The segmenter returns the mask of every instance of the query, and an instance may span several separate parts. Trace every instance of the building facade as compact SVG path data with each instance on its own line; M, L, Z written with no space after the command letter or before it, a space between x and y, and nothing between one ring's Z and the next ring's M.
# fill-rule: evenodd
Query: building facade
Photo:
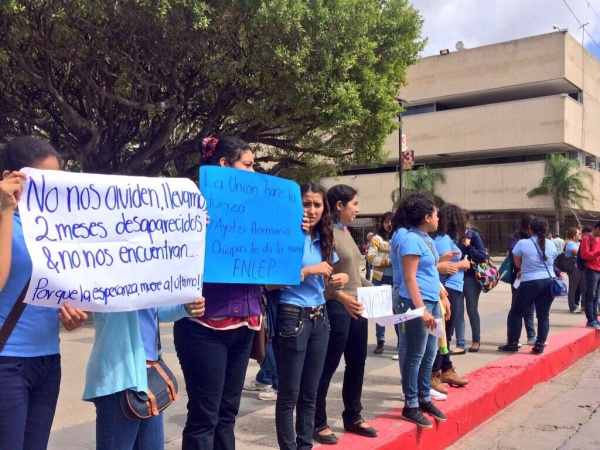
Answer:
M474 222L482 231L490 247L500 251L510 230L514 230L523 213L546 215L553 223L554 211L550 197L527 198L526 192L539 185L543 176L545 160L549 154L560 153L580 160L592 177L589 187L595 197L583 211L574 210L566 223L576 223L575 215L583 222L595 222L600 212L600 62L566 31L556 32L423 58L407 71L408 84L400 93L405 110L402 117L402 133L407 136L409 149L414 150L416 166L423 164L445 171L446 183L438 187L437 192L445 201L457 204L471 212ZM389 156L387 163L375 168L354 168L335 179L324 179L323 184L327 187L339 182L352 185L360 191L360 216L375 217L392 208L391 193L398 186L399 132L394 132L385 143Z

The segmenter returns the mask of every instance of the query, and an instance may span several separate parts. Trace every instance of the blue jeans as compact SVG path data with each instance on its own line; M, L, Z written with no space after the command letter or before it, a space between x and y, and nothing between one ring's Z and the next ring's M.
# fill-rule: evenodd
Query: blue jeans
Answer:
M183 432L182 449L223 450L233 450L235 446L234 427L240 404L241 396L253 340L255 332L244 326L229 330L214 330L187 319L181 319L174 324L174 337L175 347L184 376L188 398L188 415Z
M326 399L329 386L332 377L339 365L342 355L344 355L345 365L342 393L344 408L342 415L344 425L350 425L361 419L362 406L361 401L365 365L367 353L368 327L368 322L365 318L352 319L342 304L334 300L327 300L326 305L331 328L326 357L318 389L315 418L315 427L327 426Z
M296 313L283 310L288 305L281 305L277 317L276 335L274 341L275 356L277 363L278 378L281 382L278 391L275 414L277 438L280 449L312 449L312 436L316 404L317 391L325 359L329 337L329 326L324 305L322 314L311 319L306 309ZM293 414L296 409L296 426L294 431Z
M430 381L433 363L437 350L437 344L438 338L428 333L422 320L418 318L403 323L405 331L406 351L402 368L402 387L405 398L405 406L412 408L418 407L420 402L430 402ZM440 318L440 311L438 302L424 300L424 304L427 310L436 318ZM411 309L416 308L410 299L400 297L401 304ZM402 312L407 310L402 308Z
M510 331L508 338L508 343L515 343L519 341L522 327L521 323L523 318L534 304L538 323L537 342L545 343L549 330L549 310L554 299L551 294L550 289L551 278L541 279L521 282L512 305L510 315L511 320Z
M33 357L22 357L0 356L0 385L2 389L0 395L0 446L4 449L46 449L55 412L60 386L61 375L60 354L47 356Z
M369 260L365 260L366 262L365 264L366 272L365 276L368 281L370 279L372 266L368 261Z
M481 292L481 288L475 277L465 276L462 295L458 303L458 308L456 312L456 319L455 324L457 347L465 348L466 344L465 333L465 320L464 316L465 308L465 304L472 332L472 343L480 343L480 317L478 311L478 303ZM447 344L450 344L449 339ZM531 320L533 321L533 315Z
M586 292L585 311L588 324L598 320L597 319L596 312L600 295L600 272L594 270L587 267L584 273L586 283L585 294Z
M260 369L256 376L256 381L263 384L271 385L274 390L278 390L278 380L276 368L276 360L274 354L273 345L273 341L270 339L268 339L265 345L265 358L260 365Z
M374 286L389 285L393 285L393 277L384 275L381 281L374 279L373 278L372 282ZM376 337L377 343L381 342L385 342L385 327L376 324ZM398 335L398 331L395 325L396 330L396 334Z
M94 398L92 400L96 408L96 450L123 450L127 449L136 450L162 450L164 446L164 438L162 412L157 415L144 419L132 420L124 416L119 402L123 392L118 392L113 394Z

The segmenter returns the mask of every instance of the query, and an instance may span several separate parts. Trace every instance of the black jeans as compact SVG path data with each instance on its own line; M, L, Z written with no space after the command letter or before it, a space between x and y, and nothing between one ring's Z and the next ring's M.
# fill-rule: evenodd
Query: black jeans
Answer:
M510 315L511 321L508 342L513 343L518 342L521 334L522 325L522 320L534 304L538 323L537 343L545 343L549 332L549 310L554 299L551 294L550 290L551 278L540 279L522 282L517 290L514 301L511 307Z
M315 418L315 428L327 426L326 401L327 394L330 383L343 355L345 359L345 367L342 392L342 397L344 405L344 410L342 414L344 425L350 425L361 419L362 404L361 400L365 363L367 354L368 322L365 318L352 319L342 304L334 299L326 302L331 329L325 362L318 389Z
M571 274L568 275L569 284L568 289L568 305L571 312L575 311L576 307L580 302L580 297L578 297L578 293L580 295L581 290L580 289L581 279L584 275L576 266Z
M329 339L329 327L324 304L320 313L312 318L310 312L305 308L295 311L288 305L281 304L277 313L276 334L273 342L279 385L275 413L278 447L283 450L308 449L312 448L312 439L317 391L322 372ZM294 430L293 415L296 408L296 434Z
M174 324L174 340L176 350L184 376L188 398L188 414L183 432L182 449L215 450L233 450L235 446L234 429L253 340L255 332L244 326L239 328L228 330L214 330L187 319L181 319Z
M534 319L535 305L532 303L531 305L524 315L523 319L525 326L527 338L530 339L536 337L536 332L534 326ZM513 307L515 303L517 294L517 289L513 288L516 278L512 280L511 289L512 296L511 299L511 307L508 314L507 319L507 342L512 342L510 341L511 331L511 326L513 319L512 317ZM520 330L519 333L520 336Z
M584 273L586 284L586 293L585 312L588 324L597 320L596 312L600 295L600 272L586 267Z
M445 326L447 343L448 349L450 346L451 338L454 332L455 323L459 306L459 304L462 300L462 292L446 287L451 308L451 315L449 320L445 321ZM444 355L440 354L439 350L438 350L434 361L432 371L441 370L446 370L452 367L453 365L451 361L449 353Z

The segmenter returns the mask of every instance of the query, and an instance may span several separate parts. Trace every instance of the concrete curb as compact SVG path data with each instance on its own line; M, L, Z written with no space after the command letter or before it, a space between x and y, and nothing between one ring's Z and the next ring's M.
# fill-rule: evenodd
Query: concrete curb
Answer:
M505 357L471 372L464 376L471 382L465 388L451 387L448 400L436 404L448 418L446 423L434 422L434 429L418 429L414 424L401 420L401 407L392 409L387 412L369 420L369 424L380 431L377 438L368 438L348 433L341 434L337 447L347 450L394 450L401 448L428 449L443 449L527 392L536 384L556 375L600 345L600 332L585 327L585 322L579 326L571 328L550 337L544 354L540 356L529 353L531 347L525 346L517 353Z

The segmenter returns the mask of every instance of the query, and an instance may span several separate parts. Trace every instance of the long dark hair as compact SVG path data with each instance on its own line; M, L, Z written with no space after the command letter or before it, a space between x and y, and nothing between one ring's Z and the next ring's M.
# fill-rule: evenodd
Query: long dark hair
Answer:
M326 197L329 204L332 219L336 220L339 216L339 212L336 207L337 202L341 201L344 206L356 196L358 192L352 187L348 185L344 184L339 184L332 187L327 191L327 195Z
M228 136L218 139L212 137L204 138L201 144L202 165L219 165L220 158L225 158L229 166L230 166L240 159L243 153L248 150L252 151L252 150L248 143L239 138L232 136Z
M518 239L524 239L528 237L529 237L528 230L530 229L530 225L532 220L535 216L531 214L525 214L521 219L520 225L520 229L515 231L514 233L514 237Z
M393 217L393 213L391 212L386 212L380 217L379 224L379 228L377 234L382 237L385 241L389 240L391 235L391 231L392 230L388 231L384 228L384 223L387 219L388 220L392 221Z
M0 150L0 167L1 171L14 171L19 170L25 167L33 167L37 163L51 157L55 157L60 163L61 159L57 151L53 148L51 144L46 141L36 137L30 136L15 137Z
M406 228L406 225L402 205L404 201L404 199L400 200L400 201L396 210L394 213L392 221L392 235L397 229L402 228Z
M549 225L547 220L543 217L539 216L534 216L531 220L530 224L530 228L533 234L537 236L537 243L540 248L544 260L548 259L545 253L546 232L547 233Z
M403 214L406 225L417 227L422 223L426 215L434 213L435 208L433 201L428 197L419 193L414 193L407 196L402 203L400 207L403 211L402 214Z
M456 243L461 242L465 235L467 224L467 215L463 209L456 205L447 203L438 212L439 221L437 234L442 235L447 235Z
M321 259L330 263L333 263L333 253L334 249L333 236L333 230L331 220L330 208L327 199L327 194L324 188L320 184L312 182L305 182L300 185L300 190L302 195L308 192L311 192L321 194L323 203L323 212L320 220L315 226L315 230L319 232L320 237Z

